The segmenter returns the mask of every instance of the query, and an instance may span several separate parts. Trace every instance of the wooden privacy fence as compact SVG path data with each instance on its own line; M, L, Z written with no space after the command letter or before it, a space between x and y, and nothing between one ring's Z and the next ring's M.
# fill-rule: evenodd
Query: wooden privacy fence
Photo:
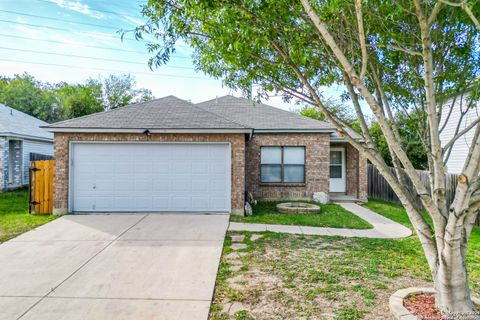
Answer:
M368 164L368 197L373 199L382 200L390 202L400 203L400 201L388 183L376 168L372 164ZM446 174L446 199L448 207L453 202L458 181L458 175L454 174ZM417 193L414 192L413 184L404 171L402 169L402 174L404 175L406 183L406 187L413 192L415 204L419 209L423 209L423 207ZM419 170L416 170L421 180L430 193L430 182L428 172ZM396 173L394 168L390 167L389 169L395 176ZM475 224L480 225L480 216Z
M53 186L54 160L39 160L37 161L31 161L29 172L30 181L29 192L29 212L37 214L51 214L53 211Z

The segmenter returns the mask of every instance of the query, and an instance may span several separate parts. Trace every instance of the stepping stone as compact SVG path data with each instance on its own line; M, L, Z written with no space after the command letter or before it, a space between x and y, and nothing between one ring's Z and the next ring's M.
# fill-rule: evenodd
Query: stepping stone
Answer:
M229 270L233 272L239 271L241 269L242 265L240 264L236 265L233 265L229 267Z
M222 309L223 313L225 313L229 314L229 311L232 305L232 303L223 303L222 305Z
M253 234L250 239L251 241L255 241L262 237L263 237L263 235L257 234Z
M237 275L232 278L228 278L227 281L229 287L236 290L241 291L245 289L245 283L244 285L245 279L242 275Z
M232 252L225 256L226 259L230 260L234 260L239 258L241 256L238 253L234 252Z
M246 256L249 253L245 252L233 252L229 254L224 257L228 260L230 261L228 262L234 261L239 258L242 257Z
M231 237L232 241L237 242L243 242L245 237L244 235L232 235Z
M237 260L229 260L228 264L229 263L231 265L235 266L240 265L241 267L242 263L241 261L236 259Z
M231 246L232 249L234 250L238 250L247 248L247 245L242 243L233 243Z

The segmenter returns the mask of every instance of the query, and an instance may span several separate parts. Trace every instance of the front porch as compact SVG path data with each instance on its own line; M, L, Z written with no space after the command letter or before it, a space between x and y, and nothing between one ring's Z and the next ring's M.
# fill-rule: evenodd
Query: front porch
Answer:
M367 161L365 157L360 155L358 151L350 144L345 142L332 142L330 145L329 186L330 200L333 202L366 202L368 193L367 168Z

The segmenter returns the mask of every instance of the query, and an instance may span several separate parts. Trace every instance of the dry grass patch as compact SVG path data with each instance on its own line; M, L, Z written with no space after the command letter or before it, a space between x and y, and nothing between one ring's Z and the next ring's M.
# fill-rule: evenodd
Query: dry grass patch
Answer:
M263 237L255 241L250 240L251 233L244 232L245 238L244 242L248 248L236 251L246 254L233 259L224 258L231 252L231 239L227 237L210 318L215 319L340 319L344 320L363 319L389 319L388 304L388 297L399 288L415 285L428 285L428 273L425 262L415 238L400 240L385 240L310 236L264 233ZM229 267L241 263L242 267L237 271L230 271Z

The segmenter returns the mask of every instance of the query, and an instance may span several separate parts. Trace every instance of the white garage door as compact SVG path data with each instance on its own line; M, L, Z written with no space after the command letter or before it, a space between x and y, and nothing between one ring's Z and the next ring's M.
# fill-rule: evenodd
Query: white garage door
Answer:
M230 212L230 151L229 144L180 143L176 144L162 143L74 143L71 150L72 162L71 161L70 210L78 212L190 212L196 211L207 212Z

